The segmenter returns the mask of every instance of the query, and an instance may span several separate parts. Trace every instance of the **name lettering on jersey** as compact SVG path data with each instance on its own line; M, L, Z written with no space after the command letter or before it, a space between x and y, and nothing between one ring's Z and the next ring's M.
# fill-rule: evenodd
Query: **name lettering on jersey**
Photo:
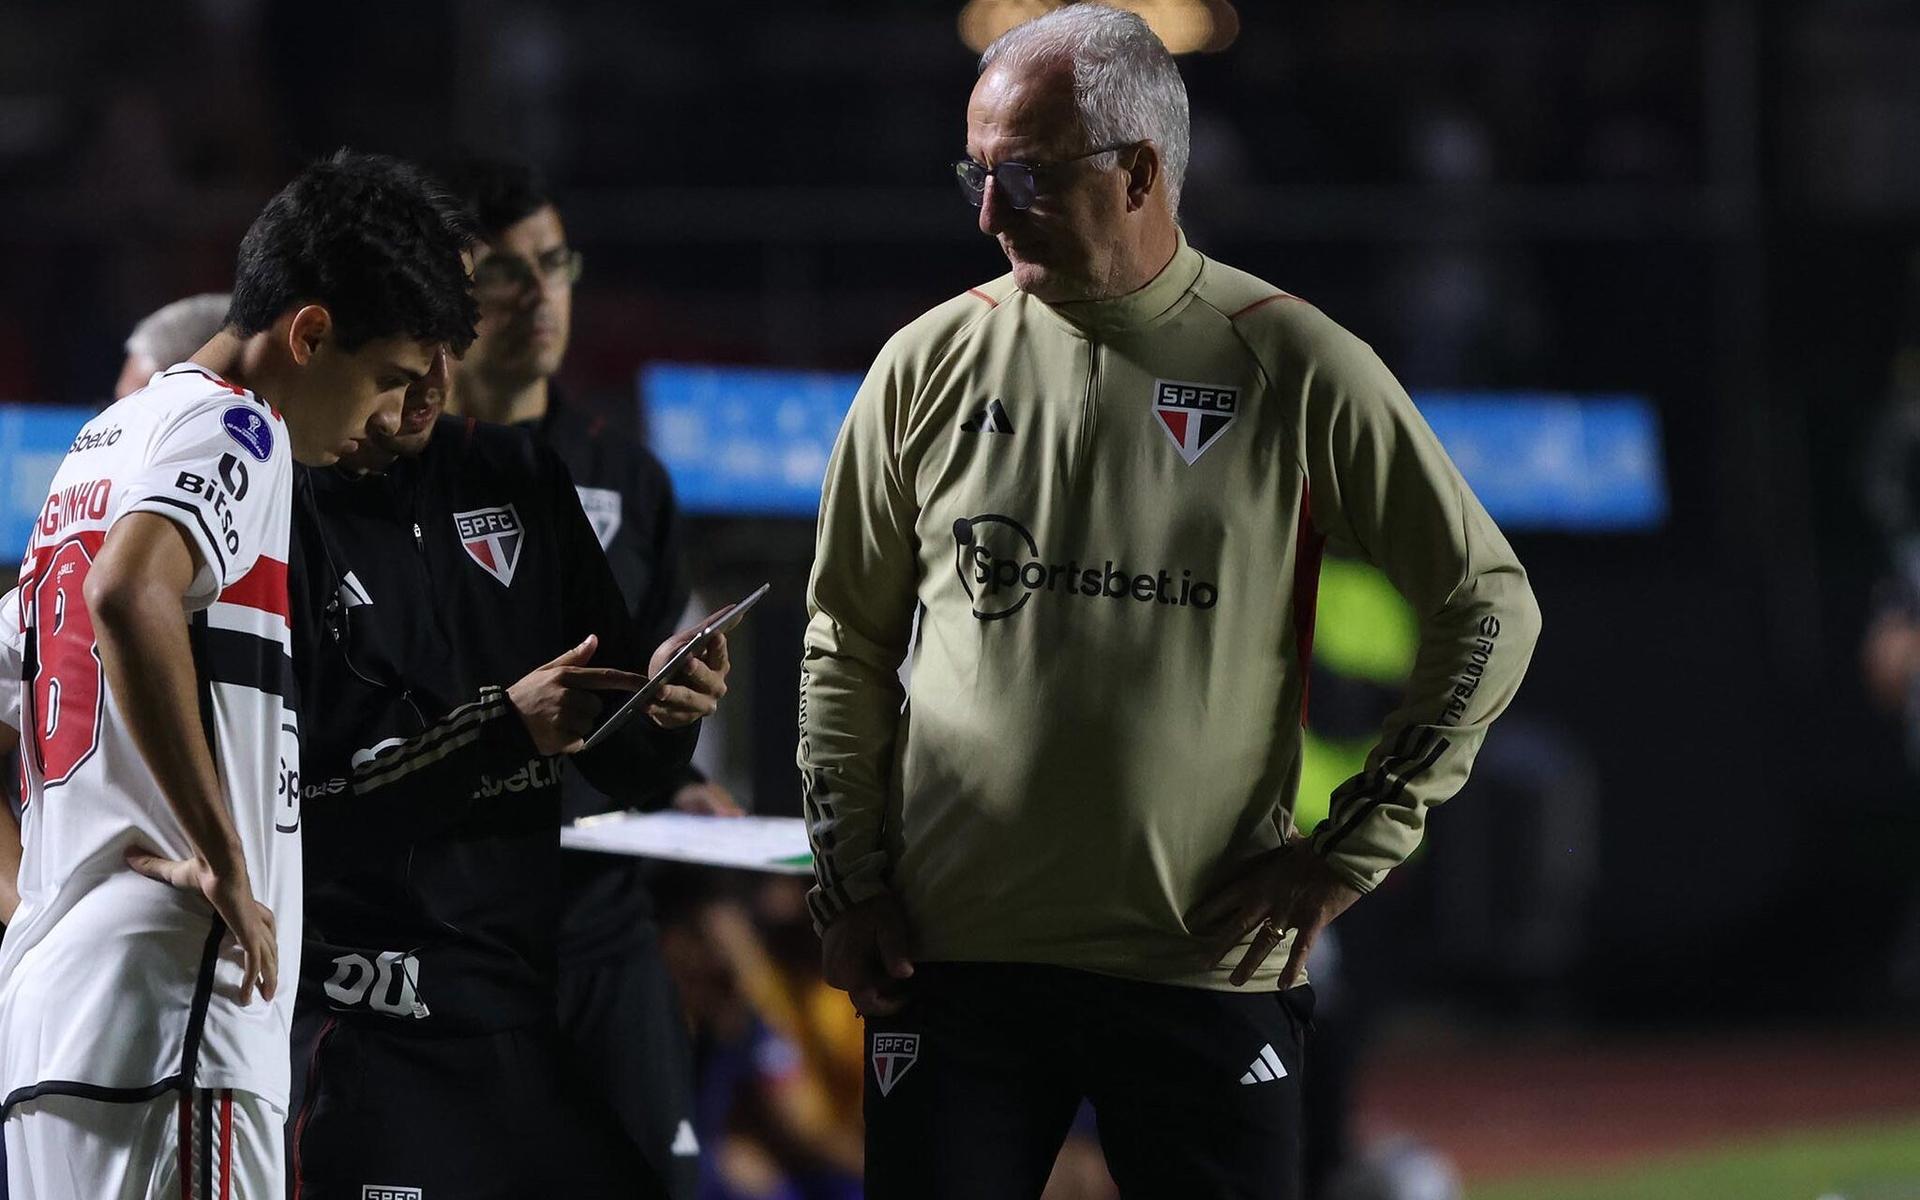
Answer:
M208 500L219 522L221 539L230 553L238 553L240 548L240 536L234 528L234 516L225 488L223 484L191 472L180 471L174 485L176 489Z
M228 435L258 461L264 463L270 461L273 445L273 435L267 419L258 409L249 406L237 405L224 410L220 422Z
M607 550L622 526L623 514L620 493L612 489L576 485L576 490L583 510L603 550Z
M67 526L79 522L103 521L108 511L112 483L111 479L96 479L73 484L49 494L37 524L41 542L59 536Z
M70 447L68 453L72 454L115 445L122 438L122 429L116 425L105 429L97 429L83 428Z
M490 775L483 775L471 795L472 799L491 799L506 793L519 793L531 788L538 789L557 785L560 781L557 759L541 756L530 760L518 770L503 779L497 779Z
M524 527L513 504L454 513L456 529L462 545L469 557L504 586L511 586L524 541Z
M1222 385L1163 380L1154 380L1152 414L1186 463L1191 465L1226 432L1238 415L1240 389Z
M1171 568L1161 567L1150 573L1135 573L1109 557L1048 561L1025 526L1006 515L987 513L954 521L956 572L972 603L973 615L984 621L1003 620L1021 611L1036 594L1106 599L1206 611L1220 602L1217 582L1196 578L1191 568L1181 568L1176 579Z

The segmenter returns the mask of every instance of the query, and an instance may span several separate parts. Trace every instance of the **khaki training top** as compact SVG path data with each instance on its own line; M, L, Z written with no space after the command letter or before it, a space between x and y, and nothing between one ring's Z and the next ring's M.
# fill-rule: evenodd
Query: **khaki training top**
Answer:
M1392 376L1365 345L1309 305L1185 246L1143 289L1114 300L1050 306L1018 290L1009 275L936 307L889 340L858 391L826 473L804 651L798 756L818 881L809 899L819 924L890 885L903 898L921 959L1042 962L1127 977L1222 989L1237 954L1215 969L1200 963L1186 915L1240 863L1281 843L1295 797L1318 560L1324 539L1381 567L1421 617L1421 647L1404 704L1391 717L1363 772L1341 786L1310 844L1345 879L1369 891L1418 845L1428 810L1461 787L1489 724L1512 698L1532 651L1540 619L1521 564ZM920 605L909 698L897 681ZM1287 954L1281 946L1250 985L1272 987Z

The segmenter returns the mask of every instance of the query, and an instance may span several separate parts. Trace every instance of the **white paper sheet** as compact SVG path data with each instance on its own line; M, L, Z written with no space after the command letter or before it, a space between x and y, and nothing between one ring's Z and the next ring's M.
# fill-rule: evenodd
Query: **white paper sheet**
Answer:
M561 829L562 847L776 873L803 875L812 873L811 857L803 820L791 817L719 817L670 812L648 813L626 812L588 817Z

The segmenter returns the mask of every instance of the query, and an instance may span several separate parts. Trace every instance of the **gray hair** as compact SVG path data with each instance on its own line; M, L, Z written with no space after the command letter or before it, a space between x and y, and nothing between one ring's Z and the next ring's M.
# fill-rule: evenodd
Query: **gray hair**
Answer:
M1065 57L1072 66L1076 107L1088 139L1095 145L1152 140L1160 155L1170 209L1176 214L1190 154L1189 98L1171 54L1139 15L1100 4L1074 3L1026 22L1001 35L984 52L978 65L981 75L996 64L1018 69ZM1101 167L1112 167L1118 155L1106 154L1095 160Z
M141 320L127 338L124 347L129 356L145 358L163 369L188 358L225 326L230 296L224 292L196 295L169 303Z

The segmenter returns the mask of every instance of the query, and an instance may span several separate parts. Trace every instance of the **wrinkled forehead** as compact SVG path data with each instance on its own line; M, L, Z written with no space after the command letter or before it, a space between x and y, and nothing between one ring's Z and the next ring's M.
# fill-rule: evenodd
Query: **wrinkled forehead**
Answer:
M1038 160L1066 157L1080 152L1085 135L1074 101L1071 65L1063 59L1051 59L1029 64L996 64L978 79L969 100L967 115L968 152L987 164L1009 159Z

